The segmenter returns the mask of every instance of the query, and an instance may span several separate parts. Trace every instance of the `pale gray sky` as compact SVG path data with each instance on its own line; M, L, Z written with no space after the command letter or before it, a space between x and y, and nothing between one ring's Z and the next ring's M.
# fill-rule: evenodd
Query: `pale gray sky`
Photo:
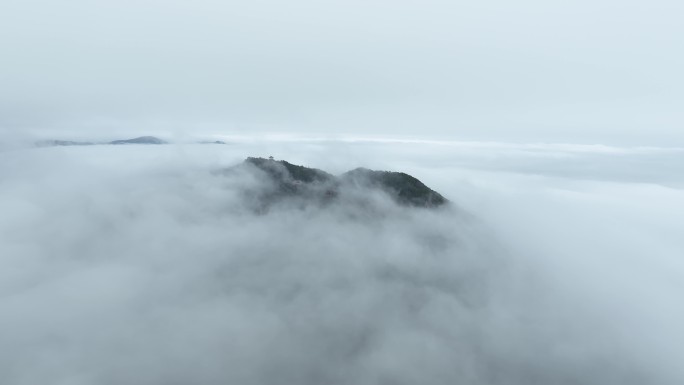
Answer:
M0 8L0 133L58 137L90 137L137 134L238 134L371 135L447 139L684 145L684 22L684 2L674 0L474 1L413 0L397 1L326 1L110 0L2 0Z

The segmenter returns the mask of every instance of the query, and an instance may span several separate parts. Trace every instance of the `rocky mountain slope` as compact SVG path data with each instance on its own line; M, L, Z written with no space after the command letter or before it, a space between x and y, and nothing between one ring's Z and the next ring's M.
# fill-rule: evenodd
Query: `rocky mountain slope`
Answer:
M410 207L433 208L447 204L448 200L413 176L401 172L377 171L361 168L355 169L338 176L333 175L322 170L296 165L283 160L278 160L250 157L240 164L224 172L228 174L239 172L247 172L257 176L259 183L248 192L249 197L262 207L284 202L297 202L297 204L328 204L345 200L363 204L372 194L390 197L397 204Z

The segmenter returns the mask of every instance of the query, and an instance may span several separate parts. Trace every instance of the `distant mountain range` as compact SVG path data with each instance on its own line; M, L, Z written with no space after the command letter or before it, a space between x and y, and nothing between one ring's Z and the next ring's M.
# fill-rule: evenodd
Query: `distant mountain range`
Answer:
M380 192L387 195L400 205L415 207L432 208L447 204L448 200L413 176L400 172L378 171L362 168L358 168L336 176L321 170L292 164L288 161L249 157L241 164L223 171L224 176L246 171L262 177L264 183L257 189L246 192L250 200L262 209L280 203L291 203L307 205L315 203L324 205L341 201L345 201L366 204L372 192Z
M110 141L108 142L98 142L76 141L54 140L49 140L37 142L36 145L43 147L58 146L77 146L100 145L127 145L132 144L155 145L168 144L168 142L153 136L142 136L136 138ZM199 144L226 144L224 141L200 141Z
M143 137L132 138L134 139L118 140L112 141L107 144L110 144L118 145L125 144L166 144L168 143L156 137L150 136L141 136Z

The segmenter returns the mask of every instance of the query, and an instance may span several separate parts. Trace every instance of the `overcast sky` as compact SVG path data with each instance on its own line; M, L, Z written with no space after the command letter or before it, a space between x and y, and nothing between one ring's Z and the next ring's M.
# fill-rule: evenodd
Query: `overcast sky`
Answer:
M322 136L370 135L449 139L677 145L684 145L684 22L684 2L676 0L473 1L441 0L365 1L262 0L242 1L116 0L3 0L0 5L0 133L64 138L146 134L298 134Z

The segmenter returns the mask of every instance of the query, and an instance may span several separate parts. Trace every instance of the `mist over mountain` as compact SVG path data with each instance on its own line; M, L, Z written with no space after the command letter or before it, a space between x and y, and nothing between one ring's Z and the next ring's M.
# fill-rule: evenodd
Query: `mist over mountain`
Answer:
M242 164L223 171L224 176L233 176L239 173L252 173L261 184L249 187L246 193L259 210L266 210L269 206L282 202L292 205L295 200L300 206L313 205L327 205L337 203L362 205L370 208L375 195L381 194L386 195L398 204L405 206L436 208L449 202L438 193L430 189L417 179L407 174L399 172L377 171L361 168L346 172L337 177L322 170L292 164L283 160L248 157Z
M674 150L529 145L246 142L230 146L183 145L153 146L81 146L30 148L0 152L0 360L3 384L169 384L180 383L413 384L525 385L530 384L677 384L684 376L680 364L683 313L678 305L681 291L681 218L671 213L684 208L681 173L647 173L653 164L681 164L683 152ZM255 154L272 154L287 161L248 157ZM450 203L424 206L446 195Z
M142 136L129 139L121 139L110 141L103 141L99 142L95 141L83 141L61 140L40 140L34 143L40 147L63 146L78 146L101 145L130 145L134 144L141 145L154 145L169 144L169 142L153 136ZM226 142L218 140L208 141L203 139L203 141L196 142L200 144L226 144Z
M38 146L77 146L94 145L98 143L81 141L57 140L43 140L45 141L40 141L36 142L37 147Z
M684 58L684 0L464 1L436 0L274 0L242 1L0 0L0 385L684 385Z
M156 145L163 144L167 144L167 142L161 139L151 136L141 136L136 138L116 140L104 142L81 141L59 140L43 140L36 142L37 146L45 147L54 146L82 146L104 144L114 145L135 144L144 144L148 145L152 144Z

